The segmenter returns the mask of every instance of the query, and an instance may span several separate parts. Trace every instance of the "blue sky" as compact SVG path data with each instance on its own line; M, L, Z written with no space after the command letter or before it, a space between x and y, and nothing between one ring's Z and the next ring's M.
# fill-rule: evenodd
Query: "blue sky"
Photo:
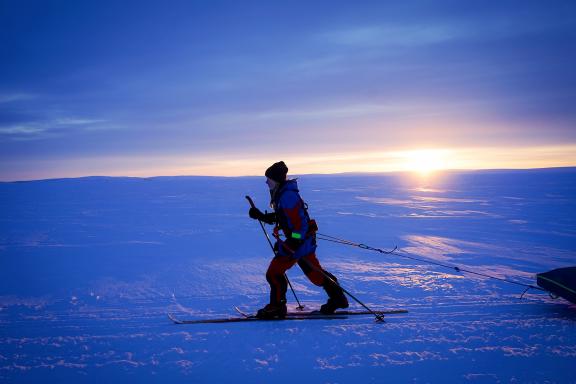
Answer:
M0 44L3 59L0 65L0 181L92 175L216 174L221 175L260 174L270 163L284 158L295 173L402 170L402 159L422 150L446 153L443 168L490 168L576 165L576 4L572 1L263 1L101 1L97 2L0 0Z

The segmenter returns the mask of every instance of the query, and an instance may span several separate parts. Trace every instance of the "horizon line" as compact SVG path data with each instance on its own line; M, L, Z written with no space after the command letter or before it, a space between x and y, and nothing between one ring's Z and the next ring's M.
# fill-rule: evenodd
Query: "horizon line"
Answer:
M105 178L112 179L140 179L144 180L148 179L165 178L218 178L229 179L259 177L265 177L265 174L259 175L252 174L240 175L210 175L192 174L170 175L139 176L121 175L99 175L94 175L75 176L65 177L57 177L34 179L8 180L0 180L0 184L18 183L39 182L66 180ZM465 173L487 172L526 171L538 171L567 170L576 169L576 164L569 166L545 167L521 168L473 168L468 169L464 168L442 169L433 170L428 174ZM356 171L338 172L316 173L300 173L288 174L289 178L296 178L304 176L337 176L386 175L400 175L402 174L418 176L418 171L406 170L395 170L391 171ZM426 177L426 175L420 175L420 177Z

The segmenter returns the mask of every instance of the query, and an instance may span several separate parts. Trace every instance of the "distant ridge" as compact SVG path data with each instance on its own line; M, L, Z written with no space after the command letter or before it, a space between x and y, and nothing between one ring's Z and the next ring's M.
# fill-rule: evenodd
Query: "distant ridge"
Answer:
M71 177L24 180L4 181L0 181L1 184L38 182L96 181L111 180L141 181L148 180L172 180L195 179L213 180L222 179L260 178L265 176L255 175L234 176L186 175L164 176L163 175L142 177L136 176L100 176L91 176ZM440 174L503 174L507 173L524 174L539 172L540 173L569 173L576 172L576 166L572 167L553 167L547 168L511 169L458 169L440 170L433 172ZM343 177L388 176L409 175L415 173L410 171L391 171L387 172L353 172L331 173L292 174L288 176L295 178L300 177Z

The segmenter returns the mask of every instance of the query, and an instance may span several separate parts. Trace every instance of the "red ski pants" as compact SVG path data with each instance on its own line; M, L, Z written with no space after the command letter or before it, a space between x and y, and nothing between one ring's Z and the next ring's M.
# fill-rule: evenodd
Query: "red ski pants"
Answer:
M271 261L266 274L266 278L270 286L270 304L278 304L282 302L286 302L287 281L285 276L285 272L297 263L309 280L314 284L318 286L323 286L326 279L322 272L323 270L315 254L314 252L297 259L287 256L276 256Z

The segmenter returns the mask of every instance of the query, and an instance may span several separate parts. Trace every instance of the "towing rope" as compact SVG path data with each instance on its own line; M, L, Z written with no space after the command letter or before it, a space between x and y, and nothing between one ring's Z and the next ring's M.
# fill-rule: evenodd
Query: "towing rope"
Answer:
M526 288L521 296L521 299L529 289L535 289L546 292L546 290L540 287L534 285L522 283L504 278L498 277L456 266L442 263L427 259L416 257L406 253L405 251L399 250L396 245L392 250L384 250L348 240L324 234L318 233L316 235L319 240L328 241L341 244L358 247L364 249L390 255L390 254L420 262L438 266L449 269L452 269L458 272L466 273L481 276L487 278L496 280L507 283L525 287Z

